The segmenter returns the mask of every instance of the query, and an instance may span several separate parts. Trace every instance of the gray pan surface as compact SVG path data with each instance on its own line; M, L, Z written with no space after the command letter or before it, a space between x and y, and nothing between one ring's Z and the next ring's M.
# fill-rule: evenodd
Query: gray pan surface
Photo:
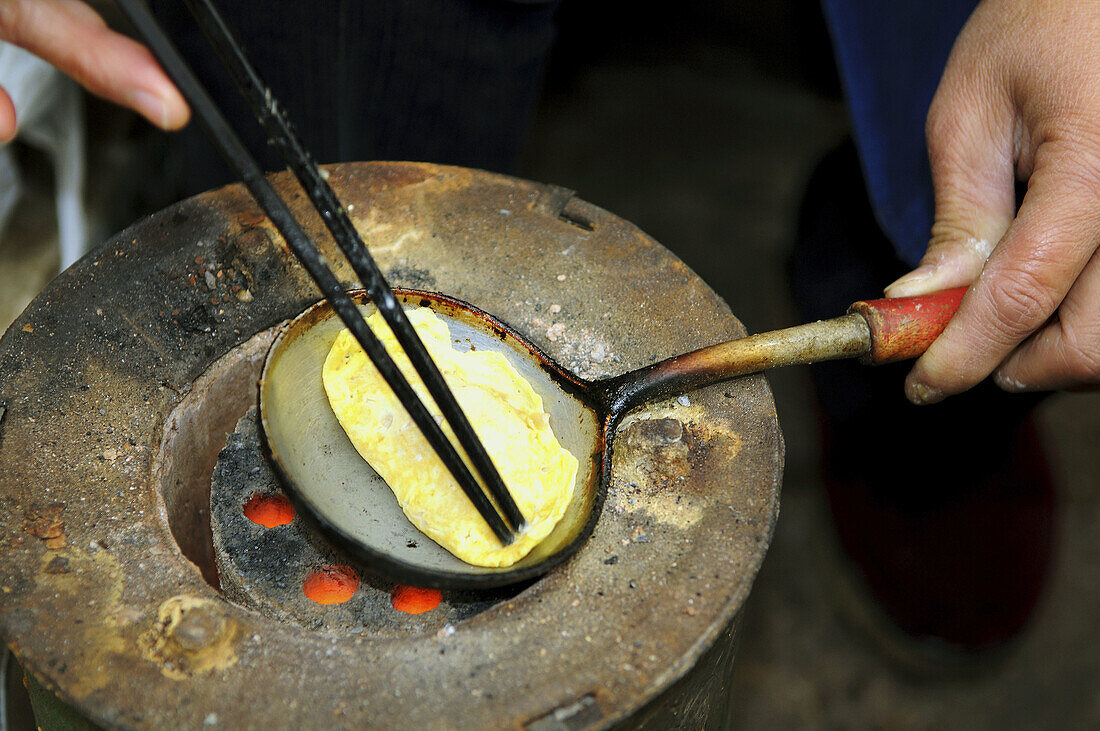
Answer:
M478 567L465 563L422 534L405 516L390 488L355 449L333 413L322 384L322 367L333 342L344 326L325 301L315 305L290 322L273 345L265 366L260 392L261 417L268 446L292 493L325 528L334 533L375 568L399 581L446 588L485 587L517 582L539 575L566 558L586 536L598 515L604 447L603 421L572 382L532 346L480 312L464 309L462 303L429 293L397 291L406 308L429 306L446 320L456 347L501 352L541 397L556 437L580 462L573 499L558 526L523 559L509 568ZM375 311L360 292L356 297L365 318Z

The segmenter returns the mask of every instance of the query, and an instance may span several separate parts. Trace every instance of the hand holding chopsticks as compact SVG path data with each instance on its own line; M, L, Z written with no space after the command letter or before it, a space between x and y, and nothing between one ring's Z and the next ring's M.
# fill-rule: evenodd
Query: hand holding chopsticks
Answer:
M479 440L337 198L294 133L269 89L263 84L209 0L185 0L271 140L301 184L306 193L396 337L485 484L488 496L379 342L313 242L309 240L253 158L141 0L117 0L121 8L188 101L199 123L278 229L293 252L393 390L431 446L501 542L508 545L524 524L524 519Z

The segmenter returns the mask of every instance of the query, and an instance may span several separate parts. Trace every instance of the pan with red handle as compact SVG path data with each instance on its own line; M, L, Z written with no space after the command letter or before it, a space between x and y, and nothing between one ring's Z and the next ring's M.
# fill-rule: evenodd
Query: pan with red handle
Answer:
M510 567L491 568L468 565L425 537L408 521L387 485L357 453L330 408L320 377L324 360L343 325L325 301L317 303L286 325L268 353L260 386L261 421L273 461L297 502L328 532L379 573L398 583L449 589L483 589L534 579L569 557L581 546L598 519L609 477L614 432L623 415L638 405L687 393L698 387L776 367L855 357L873 365L918 357L939 334L957 309L965 287L918 297L870 300L855 303L844 316L719 343L602 380L583 380L559 365L513 329L474 306L440 294L410 290L395 290L404 307L429 307L447 322L456 346L502 352L541 397L556 437L580 462L573 498L558 526L523 559ZM353 295L367 317L374 308L360 291Z

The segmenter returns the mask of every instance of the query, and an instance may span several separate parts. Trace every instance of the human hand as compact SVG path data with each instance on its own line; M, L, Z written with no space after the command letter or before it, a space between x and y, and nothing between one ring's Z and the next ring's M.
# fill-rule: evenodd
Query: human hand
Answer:
M72 77L92 93L134 110L163 129L178 129L187 123L190 114L186 102L146 48L128 37L112 31L94 10L80 0L0 0L0 39L28 50ZM18 122L13 103L6 91L0 88L0 142L9 141L15 136Z
M920 267L886 288L888 297L913 295L971 284L954 319L913 368L906 381L906 395L916 403L932 403L973 386L990 374L1008 392L1095 386L1100 382L1100 37L1100 4L1092 0L983 0L957 39L928 115L927 134L937 210L930 243ZM1029 183L1020 209L1015 212L1014 174Z

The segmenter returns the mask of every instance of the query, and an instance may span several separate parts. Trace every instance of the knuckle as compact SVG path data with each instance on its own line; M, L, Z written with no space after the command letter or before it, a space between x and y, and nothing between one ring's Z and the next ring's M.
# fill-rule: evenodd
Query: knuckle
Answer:
M972 243L980 242L982 238L977 230L974 222L962 219L953 208L942 204L932 227L928 249L928 263L935 264L940 264L945 257L961 246L966 245L965 253L980 254L982 263L988 257L989 251L973 251ZM959 201L957 205L965 205L965 201Z
M967 155L969 150L976 146L985 146L1002 139L1011 143L1012 129L1010 110L999 85L979 66L971 74L948 81L946 77L934 96L925 118L925 140L934 166L939 158L948 158L952 155Z
M943 93L938 93L934 98L927 115L925 125L925 137L929 153L933 160L942 158L951 147L951 143L957 135L959 126L955 113Z
M995 314L995 319L1003 336L1018 339L1034 330L1046 320L1055 310L1057 306L1053 293L1036 276L1025 268L1001 272L997 283L988 288L988 295Z

